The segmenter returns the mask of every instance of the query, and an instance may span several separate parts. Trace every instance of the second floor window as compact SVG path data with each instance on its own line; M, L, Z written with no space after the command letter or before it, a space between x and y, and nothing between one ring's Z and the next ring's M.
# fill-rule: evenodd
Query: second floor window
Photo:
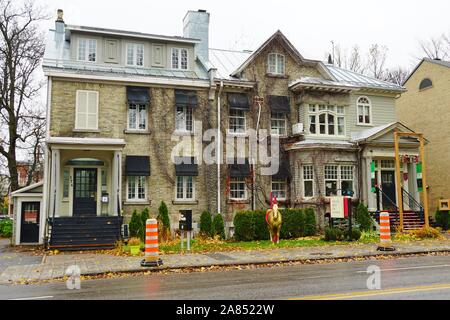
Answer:
M144 64L144 46L143 44L129 43L127 45L127 65L138 66L143 66Z
M276 112L272 112L271 115L271 134L276 135L286 135L286 115L283 113Z
M172 69L178 69L187 70L188 68L188 53L187 49L179 48L172 48Z
M86 130L98 130L98 107L99 101L98 92L94 91L78 90L76 93L76 106L75 125L75 129Z
M284 75L285 73L285 56L281 54L277 53L270 53L268 56L268 68L267 72L270 74L279 75Z
M147 110L146 105L140 104L129 104L128 107L128 129L131 130L146 130L147 128Z
M177 106L176 109L176 130L179 131L183 131L192 132L193 130L193 111L192 107L188 106Z
M77 59L80 61L96 62L97 41L94 39L79 38L78 43L78 54Z
M176 191L176 199L179 200L193 200L194 198L194 181L192 176L177 176Z
M357 110L358 124L371 124L371 105L370 100L366 97L360 97L357 102Z
M246 131L246 125L245 112L244 110L234 109L229 109L229 132L232 133L245 133Z
M345 119L344 108L343 106L323 105L318 105L311 104L309 107L309 133L317 135L344 136L345 134Z

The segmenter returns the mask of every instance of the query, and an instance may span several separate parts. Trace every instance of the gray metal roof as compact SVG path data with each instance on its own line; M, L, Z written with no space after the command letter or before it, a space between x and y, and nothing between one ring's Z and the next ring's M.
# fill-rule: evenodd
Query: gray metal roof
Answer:
M231 76L232 73L249 58L252 52L248 51L237 51L217 49L213 49L209 48L209 59L211 63L217 70L216 78L227 80L239 80L236 78Z
M450 69L450 61L440 60L426 58L422 59L428 62L440 65L447 67L449 67Z

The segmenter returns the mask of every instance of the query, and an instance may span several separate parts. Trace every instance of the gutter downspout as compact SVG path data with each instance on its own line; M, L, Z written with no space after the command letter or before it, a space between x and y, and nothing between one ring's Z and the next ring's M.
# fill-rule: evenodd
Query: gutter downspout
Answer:
M253 210L256 210L256 179L255 164L253 164L253 175L252 196L252 204ZM259 128L261 112L261 103L258 98L257 102L258 106L258 115L256 127L256 136L257 144L259 144Z
M218 94L217 119L217 152L216 156L217 170L217 210L220 215L221 211L221 185L220 176L221 172L220 170L221 162L220 164L221 154L221 147L220 149L221 141L221 96L223 88L223 80L222 82L221 80Z

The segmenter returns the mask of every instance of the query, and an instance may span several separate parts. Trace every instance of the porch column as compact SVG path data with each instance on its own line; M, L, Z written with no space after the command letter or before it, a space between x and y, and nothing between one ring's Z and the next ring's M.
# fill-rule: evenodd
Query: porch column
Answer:
M112 166L112 193L111 197L112 203L112 211L115 215L119 215L121 210L121 195L122 177L121 179L122 173L121 162L122 155L122 151L114 151L114 156Z
M60 150L56 149L51 150L50 183L50 201L48 214L50 219L54 214L55 212L55 216L59 214L58 210L59 208L59 200L58 196L60 191L59 185L60 163Z
M50 153L46 145L44 153L44 165L43 188L42 211L40 219L40 235L39 240L42 241L47 234L45 234L46 230L47 219L49 216L49 203L50 205L49 189L51 166Z

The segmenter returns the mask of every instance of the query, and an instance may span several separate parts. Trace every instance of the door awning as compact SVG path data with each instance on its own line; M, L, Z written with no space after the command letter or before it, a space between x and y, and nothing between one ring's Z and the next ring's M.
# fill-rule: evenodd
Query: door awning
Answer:
M126 156L126 163L125 167L126 171L126 176L150 176L150 161L149 156Z
M269 105L272 112L286 113L290 113L290 110L289 97L285 96L278 96L270 95L269 98Z
M228 93L227 95L229 108L234 109L244 110L248 111L250 109L250 105L248 95L245 93Z
M290 174L289 161L286 159L281 159L279 165L279 167L278 172L273 175L273 179L288 179L290 178Z
M235 178L249 177L251 175L250 166L247 158L243 161L244 160L240 159L239 160L235 159L233 164L229 164L228 166L229 172L230 177ZM244 162L245 160L245 163L241 163Z
M143 87L136 87L128 86L127 89L127 102L130 104L143 104L148 105L150 102L149 88Z
M175 160L175 166L176 176L198 176L198 166L195 162L195 161L194 157L176 157Z
M195 107L198 105L198 101L197 94L195 91L183 90L175 90L175 102L176 106L184 106Z

